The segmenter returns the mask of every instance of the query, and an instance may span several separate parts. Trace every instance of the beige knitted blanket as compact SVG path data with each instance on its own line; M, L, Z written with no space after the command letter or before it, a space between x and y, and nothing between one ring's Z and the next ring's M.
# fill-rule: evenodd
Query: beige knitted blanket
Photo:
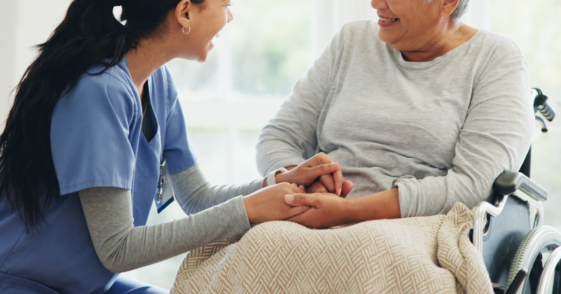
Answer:
M175 294L198 293L478 293L494 293L481 256L470 242L468 234L473 218L472 211L462 204L457 204L447 215L390 220L369 221L349 226L316 231L290 222L269 222L255 227L243 236L203 246L189 253L181 266L171 292Z

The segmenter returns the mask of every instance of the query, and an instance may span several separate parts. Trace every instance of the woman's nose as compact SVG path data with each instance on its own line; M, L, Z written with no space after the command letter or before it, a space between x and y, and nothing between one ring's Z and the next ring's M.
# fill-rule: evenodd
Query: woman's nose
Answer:
M371 2L371 6L375 9L379 10L388 9L387 1L385 0L372 0Z

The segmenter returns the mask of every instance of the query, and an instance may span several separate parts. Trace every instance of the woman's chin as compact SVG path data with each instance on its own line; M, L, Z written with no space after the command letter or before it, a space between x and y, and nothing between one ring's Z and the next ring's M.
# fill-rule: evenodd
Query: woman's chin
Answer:
M188 59L196 61L200 63L203 63L207 61L208 56L210 49L211 48L207 47L194 56Z
M200 53L196 60L201 63L205 62L207 59L209 53L214 47L214 45L211 41L204 50L203 49L201 55Z
M390 33L385 31L382 29L378 29L378 30L377 34L379 39L386 43L391 45L391 44L395 42L396 36L395 38L394 34L390 34Z
M202 63L206 62L207 58L207 57L206 53L204 56L200 56L195 59L198 63Z

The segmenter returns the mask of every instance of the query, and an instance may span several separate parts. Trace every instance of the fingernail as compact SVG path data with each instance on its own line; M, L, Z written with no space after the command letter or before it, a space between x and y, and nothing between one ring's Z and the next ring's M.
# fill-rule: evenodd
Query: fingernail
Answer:
M334 162L330 164L331 169L332 168L336 168L337 166L337 162Z
M340 197L342 190L342 188L339 188L338 190L338 194Z
M294 200L294 195L290 194L286 194L285 197L285 201L289 203L292 203Z

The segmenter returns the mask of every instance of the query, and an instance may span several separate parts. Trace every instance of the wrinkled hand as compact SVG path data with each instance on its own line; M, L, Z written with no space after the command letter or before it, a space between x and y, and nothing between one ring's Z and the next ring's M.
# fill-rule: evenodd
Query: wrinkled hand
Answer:
M284 220L307 211L310 208L307 206L299 206L297 207L287 204L284 199L286 194L299 193L304 193L304 186L297 186L296 184L280 183L282 184L273 185L259 190L243 198L244 203L248 218L251 224L259 224L267 221L280 220Z
M306 211L287 220L298 223L311 228L325 228L349 223L351 222L348 217L349 200L330 193L323 193L305 194L297 193L295 194L288 194L285 196L285 200L288 205L301 206L307 206L311 207Z
M329 193L334 190L327 187L334 187L334 181L332 175L323 175L316 181L306 188L306 193ZM342 188L340 197L344 197L346 198L353 188L353 183L348 180L342 182Z
M342 171L338 164L332 160L329 156L324 153L319 153L291 170L277 175L276 178L277 182L282 182L295 183L299 185L309 186L318 180L321 176L330 176L329 185L325 187L331 192L341 196L343 179Z

